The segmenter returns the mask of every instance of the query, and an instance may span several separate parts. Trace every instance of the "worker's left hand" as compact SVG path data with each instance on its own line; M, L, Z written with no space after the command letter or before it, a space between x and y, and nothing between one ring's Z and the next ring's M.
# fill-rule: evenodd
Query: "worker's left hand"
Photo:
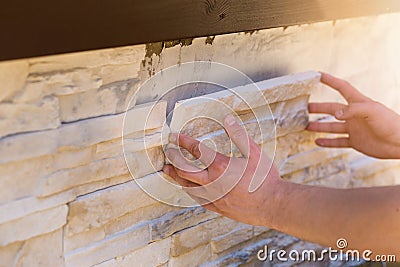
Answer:
M224 126L227 133L244 156L239 158L231 158L216 152L197 140L182 134L170 134L170 142L184 148L206 165L207 169L199 169L188 162L178 149L167 149L166 156L175 166L169 164L164 166L163 171L183 186L187 193L204 207L241 222L256 225L271 225L272 216L268 213L268 206L275 203L279 186L282 181L277 170L269 158L253 140L249 138L244 128L240 126L232 115L228 115L224 121ZM256 185L261 185L254 191Z

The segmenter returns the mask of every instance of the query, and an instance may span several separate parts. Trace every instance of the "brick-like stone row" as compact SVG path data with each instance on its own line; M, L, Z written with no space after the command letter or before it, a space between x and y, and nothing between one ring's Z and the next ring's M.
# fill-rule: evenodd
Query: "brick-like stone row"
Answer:
M0 148L6 157L0 158L0 164L53 154L60 148L65 147L79 147L77 148L87 147L98 143L114 139L122 136L122 128L125 117L124 135L151 129L161 128L165 123L166 102L160 102L155 105L150 103L137 106L125 113L100 117L76 122L68 124L63 124L59 129L20 134L0 139Z

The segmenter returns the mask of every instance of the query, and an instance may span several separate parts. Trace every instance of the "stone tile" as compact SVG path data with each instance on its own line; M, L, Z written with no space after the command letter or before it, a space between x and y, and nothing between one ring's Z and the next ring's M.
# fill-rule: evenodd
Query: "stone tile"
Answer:
M123 156L117 158L113 158L96 161L84 166L80 166L75 168L57 171L41 179L40 192L37 194L42 197L51 195L85 184L129 173Z
M0 164L8 162L21 160L55 153L58 148L66 146L71 147L87 147L105 141L114 139L122 136L122 127L125 116L125 112L121 114L105 116L76 122L64 125L57 129L30 133L20 134L0 139L1 154L6 156L0 158ZM124 134L128 134L149 129L161 128L165 121L165 116L166 102L161 102L153 107L153 103L145 104L137 106L126 113L126 119L127 123L124 128Z
M400 166L400 162L396 160L385 160L385 161L369 157L363 157L358 159L351 162L350 165L354 179L364 179L376 173L378 173L388 169L393 168Z
M22 218L9 222L0 225L0 246L4 246L14 242L26 240L33 237L51 232L62 227L66 223L66 219L68 208L66 205L63 205L58 207L30 214Z
M0 93L0 102L5 101L11 101L16 94L23 88L29 73L29 64L27 60L23 59L24 60L5 61L0 63L0 82L1 86Z
M294 132L303 130L306 126L307 122L307 113L305 110L301 110L288 113L278 119L277 128L277 136L282 136L287 134L290 132ZM266 118L265 120L262 120L258 123L253 121L243 124L249 135L255 142L259 144L267 142L273 140L275 137L274 131L270 129L274 129L274 120ZM220 130L200 137L197 139L202 141L208 139L215 144L215 148L218 152L229 155L232 154L236 155L240 152L238 150L230 140L224 130ZM191 135L193 134L185 132L185 134Z
M60 126L59 107L58 99L55 97L46 97L37 103L31 104L2 103L0 103L0 116L2 119L0 122L0 137L2 137L17 133L35 131L41 130L54 129Z
M64 263L62 249L62 229L58 229L50 233L42 235L20 242L16 242L0 248L0 256L1 260L0 265L2 267L17 266L21 267L40 266L64 266Z
M212 239L211 243L211 247L214 253L220 253L236 245L249 239L253 236L253 227L250 225L241 225L241 226L221 236L216 237Z
M109 85L94 89L88 90L87 91L73 94L59 96L60 110L60 120L63 122L70 122L88 118L124 112L128 107L128 103L132 107L135 103L134 101L130 102L138 87L138 81L134 80L118 82Z
M299 169L291 173L282 175L282 178L287 179L293 182L298 183L306 183L314 181L339 173L345 173L350 174L350 170L347 162L345 158L338 156L340 157L326 159L319 163Z
M23 245L14 261L15 266L64 266L64 261L62 247L62 229L60 229L45 235L40 236L27 240Z
M68 217L68 223L66 226L66 236L70 236L77 233L89 230L104 225L114 219L133 211L157 203L154 199L149 196L137 185L135 181L131 181L126 183L101 190L89 194L78 198L77 200L69 204L70 211Z
M241 112L246 110L253 109L266 105L266 102L271 103L279 102L305 95L309 95L311 88L319 85L320 74L315 72L307 72L273 79L260 82L256 84L266 99L264 100L256 86L250 85L243 86L232 89L232 91L238 94L245 99L247 103L243 102L237 95L229 91L224 91L177 102L171 124L171 130L175 132L179 131L185 123L194 118L204 117L209 118L213 118L221 122L226 114L231 113L230 108L237 112Z
M138 65L133 63L140 63L144 57L145 51L145 45L136 45L132 46L98 50L92 51L88 51L58 55L47 56L28 59L31 68L30 69L31 73L50 73L62 70L67 70L83 68L91 68L103 66L122 65L127 65L131 64L134 69Z
M4 164L0 165L0 202L1 204L31 196L35 194L38 185L41 177L52 171L52 156L48 155L32 159Z
M37 212L47 210L67 203L75 199L75 195L73 191L68 191L63 193L46 198L28 197L23 198L19 199L0 205L0 224L12 221Z
M176 212L181 208L170 205L162 203L157 201L157 203L149 205L150 206L140 207L115 219L104 225L104 230L107 235L111 235L124 229L129 228L132 224L136 224L141 223L145 221L149 221L154 220L168 213Z
M154 147L147 150L144 150L131 153L126 153L125 155L127 164L132 175L132 177L136 179L155 172L161 171L164 165L165 161L164 152L163 154L163 149L160 145L160 147Z
M150 240L148 224L141 224L125 230L107 238L95 243L92 243L90 246L72 251L65 254L65 263L66 267L85 266L90 266L95 265L119 256L124 255L132 251L148 244Z
M228 218L224 217L220 217L218 218L209 220L201 223L197 225L180 231L172 235L172 240L171 255L175 257L184 254L197 247L201 245L208 244L213 237L217 237L223 235L237 227L240 223Z
M123 267L128 267L135 266L139 267L158 266L166 263L169 259L170 254L171 238L167 238L156 242L151 243L148 245L123 256L116 257L116 266Z
M208 211L202 207L194 207L190 208L181 209L180 211L166 214L160 218L151 222L150 225L151 241L154 241L166 238L174 233L191 226L197 225L201 222L218 217L216 213Z
M279 171L281 175L285 175L317 164L328 160L332 158L338 157L345 154L346 152L345 150L333 149L316 148L312 150L302 153L296 154L287 158L286 160L282 162L281 166L279 166Z
M100 241L106 238L106 234L105 233L104 228L100 227L96 228L92 228L88 230L71 236L65 235L63 240L64 254L66 254L70 252L78 249L81 248L89 247L92 243L95 243ZM66 231L68 226L64 226L64 231Z
M207 245L203 245L196 248L185 254L181 255L177 257L171 257L168 263L168 267L178 267L195 266L199 266L204 263L208 262L211 258L211 251L210 246L208 243Z

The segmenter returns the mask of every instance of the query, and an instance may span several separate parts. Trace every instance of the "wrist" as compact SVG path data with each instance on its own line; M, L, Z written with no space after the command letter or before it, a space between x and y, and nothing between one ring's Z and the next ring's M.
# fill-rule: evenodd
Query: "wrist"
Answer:
M271 182L268 186L269 189L266 195L268 199L266 200L267 206L263 209L266 211L264 216L263 225L269 228L276 229L280 228L283 215L285 215L281 213L284 211L285 203L287 200L287 194L290 190L289 188L291 183L282 179L278 177Z

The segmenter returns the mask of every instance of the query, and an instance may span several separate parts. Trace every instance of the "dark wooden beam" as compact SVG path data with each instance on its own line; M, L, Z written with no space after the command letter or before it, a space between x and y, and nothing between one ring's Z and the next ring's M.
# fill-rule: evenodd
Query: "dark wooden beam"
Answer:
M285 26L353 17L375 15L384 13L400 11L400 0L394 0L211 0L40 0L36 1L22 0L3 0L0 4L0 60L5 60L71 52L136 44L196 37Z

